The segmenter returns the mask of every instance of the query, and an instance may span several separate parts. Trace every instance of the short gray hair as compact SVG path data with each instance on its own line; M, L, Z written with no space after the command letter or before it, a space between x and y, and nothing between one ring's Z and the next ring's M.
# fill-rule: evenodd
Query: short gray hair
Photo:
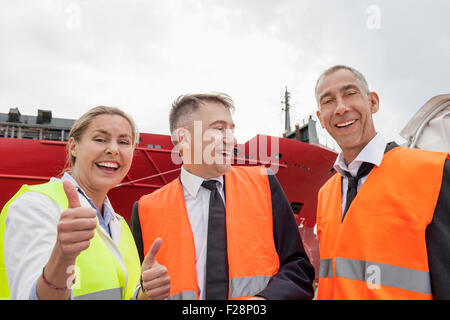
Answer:
M316 83L315 88L315 94L317 99L317 89L319 81L325 76L333 73L339 70L343 69L347 70L351 72L359 79L363 86L363 89L368 93L370 92L368 84L363 74L357 70L351 67L344 65L336 65L329 68L322 73L319 77Z

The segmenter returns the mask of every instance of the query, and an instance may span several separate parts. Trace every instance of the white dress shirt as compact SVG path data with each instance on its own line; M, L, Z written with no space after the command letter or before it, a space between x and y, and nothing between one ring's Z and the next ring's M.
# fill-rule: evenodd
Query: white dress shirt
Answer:
M338 156L334 164L334 169L340 173L343 178L342 187L342 213L343 215L346 206L346 202L348 183L348 179L345 172L350 172L352 176L356 176L358 171L360 167L363 162L368 162L373 164L378 167L379 167L382 161L384 155L384 151L386 147L387 141L380 133L377 133L373 139L369 142L352 162L347 166L343 155L341 151ZM367 179L368 175L366 175L358 181L357 191L359 191L362 185Z
M41 193L33 192L26 192L18 197L10 206L5 221L4 250L5 268L11 295L11 299L34 300L38 299L36 292L36 287L38 280L42 273L43 266L47 263L56 242L57 234L57 227L62 211L57 203ZM123 258L118 246L120 242L122 229L121 222L122 217L115 214L108 224L111 235L98 223L96 229L98 234L108 248L119 260L127 274ZM81 207L91 208L91 205L79 189L78 194ZM105 201L103 206L110 206L109 200ZM52 177L51 181L60 181ZM65 175L62 180L67 179ZM110 210L114 212L111 206Z
M180 177L188 216L194 239L196 258L196 271L199 293L199 299L204 301L205 297L206 263L207 247L208 224L209 210L209 201L211 191L201 186L202 182L207 179L202 178L190 173L182 166ZM218 189L225 204L225 200L223 186L223 176L215 178L209 179L206 180L216 180L220 182Z

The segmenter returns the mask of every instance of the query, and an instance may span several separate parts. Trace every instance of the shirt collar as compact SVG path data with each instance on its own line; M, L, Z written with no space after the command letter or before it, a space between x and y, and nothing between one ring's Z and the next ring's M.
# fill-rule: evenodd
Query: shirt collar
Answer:
M223 176L207 179L197 176L189 172L182 166L181 170L180 179L183 186L191 196L195 199L196 199L199 190L203 181L208 180L216 180L220 182L220 186L218 188L220 193L221 190L222 192L223 184Z
M65 172L61 179L61 181L70 180L75 187L86 199L93 208L96 209L98 214L99 218L103 218L104 222L105 220L106 225L108 225L110 221L114 219L115 215L115 213L110 202L108 197L106 196L104 201L103 204L103 215L100 214L99 210L95 206L93 202L86 194L82 189L77 182L69 173Z
M373 139L367 144L353 161L347 166L345 162L344 157L342 152L340 152L335 162L333 168L337 171L343 176L345 176L344 171L349 172L355 177L360 166L364 162L368 162L373 164L378 167L379 167L382 161L387 141L385 137L378 132Z

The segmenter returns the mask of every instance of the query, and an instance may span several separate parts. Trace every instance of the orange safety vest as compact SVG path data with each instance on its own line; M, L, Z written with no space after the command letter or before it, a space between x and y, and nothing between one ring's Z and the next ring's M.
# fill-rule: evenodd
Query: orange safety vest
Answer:
M225 175L227 244L229 267L229 299L244 299L255 295L264 289L272 276L278 272L279 266L279 259L275 246L273 234L272 205L270 187L265 167L233 167L230 173ZM162 246L157 256L157 261L167 267L171 280L170 299L198 299L199 295L196 274L196 258L194 240L185 204L183 190L179 179L175 179L164 187L148 195L142 197L139 201L139 215L145 256L149 250L152 243L159 236L162 240Z
M432 293L425 236L425 230L432 220L442 182L444 162L447 154L398 147L385 154L380 167L375 166L365 181L342 221L342 210L341 175L335 174L319 191L317 226L320 248L320 259L318 299L433 299Z

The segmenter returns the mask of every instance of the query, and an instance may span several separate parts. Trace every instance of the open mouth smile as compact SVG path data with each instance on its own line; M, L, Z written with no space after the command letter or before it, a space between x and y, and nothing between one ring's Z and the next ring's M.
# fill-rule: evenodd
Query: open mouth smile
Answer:
M102 171L111 172L116 172L120 167L120 166L117 162L113 162L106 161L102 162L99 162L95 163L98 168L102 169Z
M357 120L355 119L353 120L352 120L344 122L339 123L335 125L338 128L345 128L350 126L354 124Z

